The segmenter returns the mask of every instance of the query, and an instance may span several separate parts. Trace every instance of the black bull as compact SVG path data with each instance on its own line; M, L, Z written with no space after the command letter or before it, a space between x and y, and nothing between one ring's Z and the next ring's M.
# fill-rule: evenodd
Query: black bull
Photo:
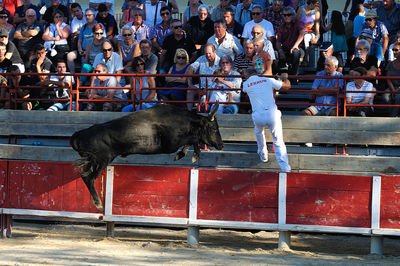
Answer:
M172 153L177 151L180 147L184 147L175 155L175 160L179 160L185 156L190 146L193 145L194 151L192 162L194 162L200 157L200 151L199 144L206 144L221 150L224 145L219 130L218 124L215 118L215 114L218 107L218 103L208 116L208 117L193 113L183 109L170 105L158 105L149 109L133 113L123 117L101 124L97 124L85 129L75 132L70 139L70 143L74 150L78 152L81 157L76 162L82 178L89 190L93 200L94 204L98 209L102 209L102 204L96 191L94 185L96 178L100 175L104 168L118 156L124 157L130 154L153 154Z

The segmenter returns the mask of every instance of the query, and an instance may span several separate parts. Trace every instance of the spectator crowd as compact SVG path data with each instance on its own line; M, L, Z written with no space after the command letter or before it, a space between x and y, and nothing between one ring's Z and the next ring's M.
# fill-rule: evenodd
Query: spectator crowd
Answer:
M0 73L14 73L1 78L0 107L31 110L42 109L53 111L76 109L76 104L70 105L71 90L77 81L71 74L80 73L96 73L92 76L79 76L79 84L90 87L81 97L92 100L80 106L80 110L115 111L130 112L151 107L159 101L179 102L186 101L186 107L191 111L195 99L199 99L202 110L209 110L208 102L222 102L217 113L248 113L250 108L237 103L249 101L241 90L245 69L254 68L259 75L271 75L285 72L289 74L291 85L296 84L300 66L313 72L317 77L312 84L311 96L315 104L302 111L302 115L335 115L343 110L343 105L348 103L347 115L368 116L373 114L372 104L377 101L400 105L400 79L375 80L371 76L400 76L400 5L393 0L347 0L342 11L333 10L328 17L328 0L221 0L212 8L197 0L189 0L181 15L176 0L125 0L121 11L114 9L114 0L90 0L89 7L85 11L75 0L40 0L38 5L32 4L31 0L12 0L5 4L0 0ZM158 76L146 75L142 77L122 75L121 74L174 74L174 76ZM399 107L389 109L389 116L398 117ZM26 100L14 102L3 100L10 98L10 94ZM338 102L337 94L346 91L344 102ZM355 77L353 81L345 82L340 78L347 75ZM201 93L205 87L211 88L207 94ZM122 11L119 21L113 15ZM137 100L133 106L128 100L133 98ZM36 73L36 75L17 75L21 73ZM200 74L200 78L185 75ZM329 36L328 40L323 39L324 33Z

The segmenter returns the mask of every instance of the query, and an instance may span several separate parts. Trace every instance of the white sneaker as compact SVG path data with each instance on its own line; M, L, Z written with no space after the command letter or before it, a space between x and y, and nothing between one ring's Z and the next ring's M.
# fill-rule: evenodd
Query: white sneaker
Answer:
M311 143L305 143L305 146L308 147L312 147L314 145Z
M258 156L259 155L261 161L264 162L268 162L268 154L265 155L263 152L258 152Z

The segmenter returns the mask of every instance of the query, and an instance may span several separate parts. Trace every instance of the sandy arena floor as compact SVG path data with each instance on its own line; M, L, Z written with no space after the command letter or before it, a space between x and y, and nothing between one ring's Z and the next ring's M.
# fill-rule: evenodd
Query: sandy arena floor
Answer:
M384 250L385 256L369 255L370 237L347 235L306 234L292 234L292 251L282 251L276 249L278 232L254 232L208 229L200 229L200 246L189 246L186 242L187 231L183 229L148 228L138 227L116 226L115 238L105 238L105 225L69 224L49 224L18 222L14 224L12 239L0 239L0 265L28 265L39 264L62 265L95 265L100 264L139 265L152 265L156 264L169 265L262 265L270 264L289 265L297 264L306 265L331 265L340 263L342 265L400 265L400 238L385 238Z

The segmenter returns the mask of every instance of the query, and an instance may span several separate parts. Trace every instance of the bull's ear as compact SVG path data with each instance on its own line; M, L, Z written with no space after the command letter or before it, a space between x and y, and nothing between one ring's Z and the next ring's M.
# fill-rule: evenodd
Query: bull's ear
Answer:
M217 101L214 105L209 114L209 116L208 116L210 121L214 121L215 115L219 107L219 102Z

